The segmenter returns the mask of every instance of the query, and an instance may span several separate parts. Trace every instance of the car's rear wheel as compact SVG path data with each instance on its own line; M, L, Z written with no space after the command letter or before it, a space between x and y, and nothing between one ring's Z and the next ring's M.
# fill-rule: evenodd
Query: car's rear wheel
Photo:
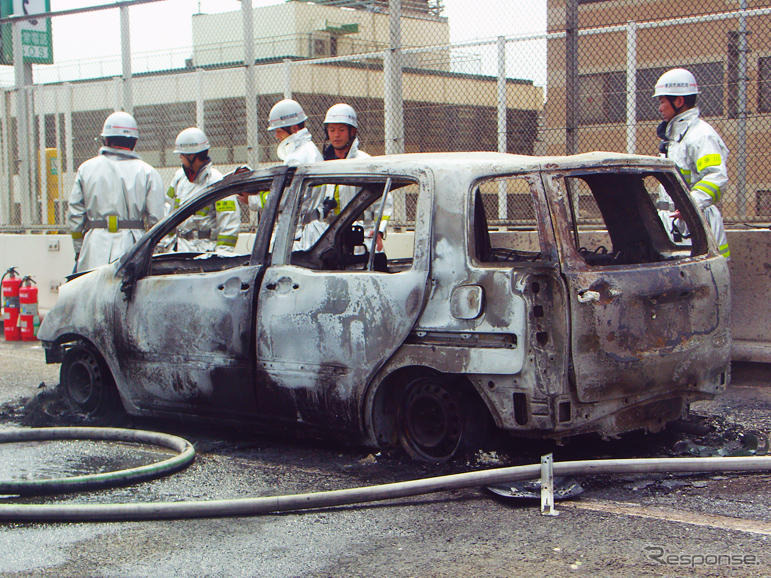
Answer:
M60 385L66 397L66 401L74 411L93 417L103 417L119 408L119 400L113 378L105 362L96 350L90 345L82 342L71 346L65 351L60 372Z
M413 379L405 388L399 406L398 417L399 439L404 450L414 459L431 462L442 462L450 459L461 451L467 449L470 442L477 441L476 433L483 428L484 416L480 416L476 409L477 405L459 388L438 376L424 376Z

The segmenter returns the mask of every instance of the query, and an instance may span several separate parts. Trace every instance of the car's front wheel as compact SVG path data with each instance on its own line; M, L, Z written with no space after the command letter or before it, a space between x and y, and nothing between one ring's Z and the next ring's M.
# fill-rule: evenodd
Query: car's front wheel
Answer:
M405 388L399 406L398 416L399 438L403 449L414 459L431 462L445 462L480 439L479 434L485 430L487 417L477 410L478 404L454 384L438 376L424 376L413 379Z
M67 348L63 357L60 373L60 385L66 397L67 402L74 411L93 417L104 416L118 409L119 399L113 378L105 362L96 350L90 345L84 342L79 342Z

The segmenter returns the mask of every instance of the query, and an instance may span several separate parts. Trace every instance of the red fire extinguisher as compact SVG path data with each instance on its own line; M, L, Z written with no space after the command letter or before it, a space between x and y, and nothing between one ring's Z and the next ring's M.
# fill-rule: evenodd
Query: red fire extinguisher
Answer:
M7 341L16 341L20 340L21 332L18 325L19 307L19 292L22 280L14 267L10 267L3 275L0 284L2 288L2 308L3 316L4 336Z
M20 307L19 318L19 323L21 334L21 340L26 341L30 341L37 340L37 332L40 322L38 310L38 289L35 285L35 281L29 276L25 276L22 280L22 284L19 290L19 299Z

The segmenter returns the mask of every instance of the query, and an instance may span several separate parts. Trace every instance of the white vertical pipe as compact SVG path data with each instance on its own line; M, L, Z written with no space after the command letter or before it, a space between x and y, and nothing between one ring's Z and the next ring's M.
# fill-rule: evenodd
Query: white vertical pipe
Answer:
M1 97L0 104L2 111L2 136L0 146L0 173L5 176L0 193L0 224L10 224L11 211L10 210L12 198L11 194L12 188L12 173L10 155L9 139L10 133L9 126L11 118L10 109L10 91L3 89L0 93Z
M37 162L40 187L38 198L38 203L40 207L40 223L44 224L48 223L47 204L48 163L46 153L45 124L45 113L44 108L41 104L38 114L38 162ZM39 86L34 89L36 94L35 98L35 102L42 103L43 101L40 97L41 88Z
M243 20L245 79L246 136L247 164L253 168L257 168L259 160L259 148L257 122L257 92L255 68L254 29L252 6L251 0L241 0Z
M737 152L737 186L738 216L743 219L747 217L746 164L747 158L746 149L747 133L746 129L747 115L747 53L748 49L746 12L747 8L747 0L741 0L741 12L739 17L738 56L738 101Z
M112 82L113 90L113 110L118 111L123 109L123 81L121 77L114 77Z
M62 141L62 130L60 116L60 112L62 108L60 100L62 91L60 87L56 92L55 121L55 145L57 152L56 160L57 182L57 206L61 206L61 201L63 197L62 151L60 149L60 144ZM61 220L61 214L60 216L59 223Z
M636 72L637 68L636 61L636 48L637 40L636 33L637 27L634 21L627 22L627 49L626 72L626 147L627 153L634 154L636 151Z
M385 150L386 154L404 153L404 133L403 110L401 44L401 0L389 0L389 45L384 61L384 74Z
M121 5L120 10L121 44L122 68L123 94L123 110L133 115L132 73L131 68L130 22L129 21L129 7L126 5Z
M204 73L203 69L199 68L195 71L196 85L196 126L200 129L205 132L205 115L204 100L205 102L203 91L204 82L203 77Z
M284 84L284 98L288 99L292 98L292 81L291 77L292 73L291 66L291 59L284 59L282 65L283 76Z
M71 174L75 171L74 163L72 111L73 113L73 86L67 82L64 86L64 94L65 98L64 109L64 136L66 165L65 172ZM60 181L61 179L63 175L60 175Z
M497 87L497 115L498 137L498 152L507 153L507 109L506 86L506 40L504 36L498 36L497 41L498 70ZM505 180L501 180L498 185L498 218L502 220L507 219L507 188Z
M16 96L17 140L19 167L18 189L16 197L21 203L21 224L26 225L31 224L31 208L30 155L28 115L28 104L26 88L31 80L31 65L24 64L21 36L21 22L13 22L12 26L15 82Z

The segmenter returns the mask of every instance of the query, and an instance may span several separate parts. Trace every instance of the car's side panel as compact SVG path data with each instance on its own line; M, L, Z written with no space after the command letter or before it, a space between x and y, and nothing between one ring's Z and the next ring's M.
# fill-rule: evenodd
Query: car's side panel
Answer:
M358 398L372 375L406 339L422 306L427 273L423 271L411 270L398 273L314 271L291 265L270 266L264 277L258 300L257 331L258 371L265 376L259 394L260 410L275 418L335 429L358 428Z
M561 267L568 289L571 330L571 357L576 398L581 403L591 403L618 400L620 408L647 398L696 399L713 395L726 386L730 351L729 312L730 308L729 275L726 261L711 250L700 255L669 258L664 256L625 263L623 251L618 264L610 263L603 266L591 266L578 252L569 229L568 202L562 190L551 190L554 228L560 241ZM611 191L618 199L619 213L641 203L638 192L631 184L629 189ZM686 191L673 189L669 192L678 196L679 206L696 214ZM695 220L691 233L702 242L704 238L703 221ZM650 210L638 213L638 219L650 219L658 225L658 216ZM619 219L612 206L606 206L605 220ZM626 219L621 224L623 232L639 225ZM661 415L661 424L677 415Z
M169 410L202 415L221 414L242 415L257 411L250 360L251 328L250 320L258 267L248 266L219 271L191 274L149 276L138 280L131 300L116 303L116 341L119 361L127 386L126 393L136 407L144 411Z

